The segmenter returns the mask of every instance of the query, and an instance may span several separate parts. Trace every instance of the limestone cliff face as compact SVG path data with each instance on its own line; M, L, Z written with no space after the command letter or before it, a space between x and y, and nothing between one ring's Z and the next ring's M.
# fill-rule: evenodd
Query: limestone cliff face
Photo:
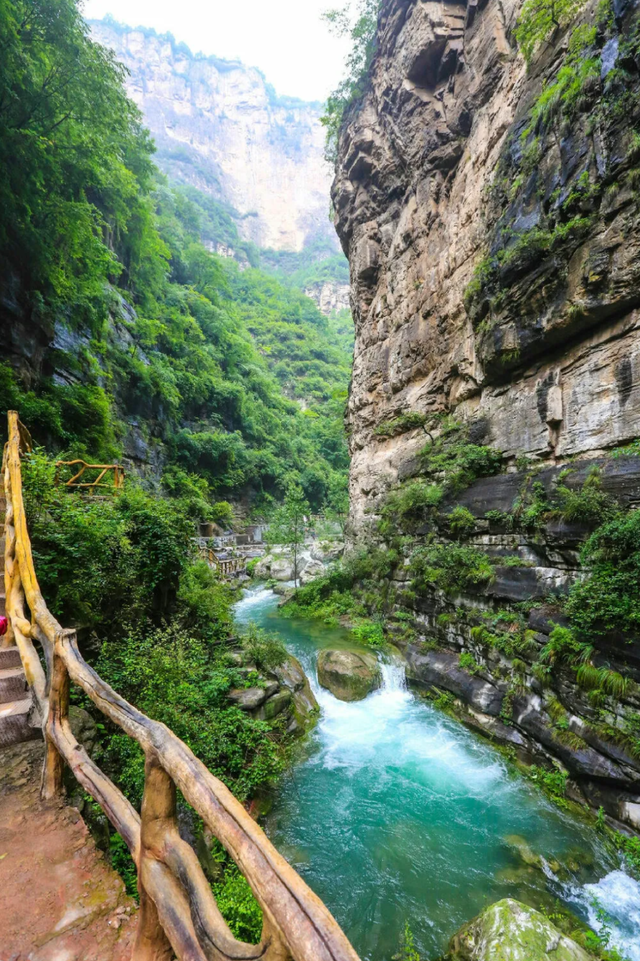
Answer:
M349 410L353 460L351 484L352 517L357 529L388 486L410 473L415 452L425 443L422 430L385 440L374 435L375 426L407 412L454 412L460 419L482 423L483 440L513 459L519 454L550 460L594 454L637 437L640 420L640 273L638 207L632 171L637 162L633 131L635 100L619 90L619 43L631 30L635 15L629 3L615 3L616 24L581 56L598 60L569 119L560 112L548 124L532 123L532 109L545 83L553 83L566 60L572 28L558 34L527 69L512 39L521 0L440 3L429 0L385 0L379 24L379 47L368 91L343 128L333 195L340 238L351 263L352 303L356 327L355 365ZM596 2L588 3L577 23L596 22ZM637 76L637 66L626 57L631 76Z
M181 179L231 205L243 216L238 226L243 237L262 247L300 251L307 241L320 236L336 239L328 219L329 168L323 157L324 132L319 120L323 106L276 95L258 70L213 57L193 56L185 46L150 31L122 28L108 22L92 21L92 33L97 41L112 49L129 70L128 93L140 107L158 147L158 164Z
M350 306L349 293L349 286L331 281L319 281L305 288L305 294L314 301L322 313L329 315L337 311L344 310L348 310Z
M378 46L365 95L350 110L340 135L337 173L332 190L337 229L350 263L352 308L356 327L355 358L348 414L352 455L350 486L352 539L380 539L386 549L387 627L406 652L410 679L441 692L465 721L520 753L566 771L571 793L640 832L640 756L630 731L640 711L640 638L629 623L602 631L583 652L592 670L624 674L618 697L599 692L599 707L572 664L558 659L546 670L555 626L567 624L562 596L584 577L579 550L601 519L561 511L558 498L583 493L589 476L626 517L640 505L640 457L609 455L640 436L640 69L640 30L637 4L587 2L577 20L540 47L527 68L513 41L521 0L440 3L433 0L383 0L378 27ZM495 449L502 463L446 486L446 430L461 431L470 450ZM484 572L455 581L446 574L447 564L466 563L463 556L483 557ZM535 502L541 506L538 522L522 513Z

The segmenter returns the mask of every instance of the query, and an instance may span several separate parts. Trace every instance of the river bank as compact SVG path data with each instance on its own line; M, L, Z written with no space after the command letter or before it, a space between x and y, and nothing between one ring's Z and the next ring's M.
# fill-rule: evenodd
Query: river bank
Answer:
M331 909L364 959L388 961L396 951L406 921L410 925L421 957L433 959L442 954L455 931L487 905L504 897L514 897L550 912L558 902L598 929L598 902L610 919L612 941L630 961L640 961L640 885L624 873L593 828L552 804L486 742L407 690L401 666L383 664L383 687L360 702L342 703L317 685L315 666L318 651L325 647L354 647L350 633L315 622L282 617L273 592L255 587L236 606L236 620L274 630L304 666L323 713L306 746L306 754L279 791L266 827L273 841Z

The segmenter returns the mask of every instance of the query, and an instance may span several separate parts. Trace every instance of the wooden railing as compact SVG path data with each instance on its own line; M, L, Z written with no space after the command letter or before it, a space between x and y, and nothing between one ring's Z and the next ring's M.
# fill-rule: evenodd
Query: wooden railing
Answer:
M217 569L218 572L226 576L243 570L245 565L244 561L240 557L220 558L211 547L202 547L199 551L199 556Z
M81 489L91 492L99 488L117 490L123 487L125 472L121 466L116 464L106 465L87 464L83 459L77 459L70 461L57 461L56 466L55 484L63 483L69 489ZM72 477L64 481L61 477L61 469L65 467L76 469L80 465ZM87 471L91 472L98 471L98 476L91 480L83 479ZM104 478L112 473L110 480L105 482Z
M21 450L25 449L17 412L9 412L9 439L4 452L3 469L6 496L5 551L6 602L13 633L40 715L47 744L42 788L45 799L63 794L63 770L65 761L83 788L96 800L127 845L137 866L140 907L133 961L168 961L175 954L180 961L286 961L358 961L356 953L326 907L275 849L260 828L220 780L216 779L177 736L163 724L149 719L110 688L81 657L74 630L64 630L49 611L38 586L24 509L21 475ZM237 941L222 917L194 851L179 835L176 813L176 787L226 849L248 881L264 915L262 939L258 946ZM70 682L77 683L104 715L138 742L145 754L145 784L141 816L91 759L72 734L68 717ZM46 671L40 661L33 640L43 645Z

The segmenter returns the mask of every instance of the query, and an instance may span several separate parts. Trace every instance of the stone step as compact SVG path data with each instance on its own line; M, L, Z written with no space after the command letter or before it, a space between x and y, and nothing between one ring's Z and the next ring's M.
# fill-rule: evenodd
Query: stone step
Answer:
M0 668L0 705L23 699L26 695L27 691L27 687L26 678L22 667L4 668Z
M5 747L40 737L41 733L38 728L32 727L29 723L29 713L31 709L31 698L27 697L20 700L0 705L0 748Z
M22 664L18 648L15 645L10 647L0 648L0 669L21 668Z
M0 616L4 616L6 613L6 597L3 589L0 593Z

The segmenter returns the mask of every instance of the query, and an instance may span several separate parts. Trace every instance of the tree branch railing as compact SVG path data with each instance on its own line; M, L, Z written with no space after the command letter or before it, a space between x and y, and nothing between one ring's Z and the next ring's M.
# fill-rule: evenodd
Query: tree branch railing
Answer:
M70 461L60 461L56 462L55 484L63 483L68 489L82 489L90 492L98 488L113 490L120 490L124 484L125 471L120 465L114 464L107 465L89 464L80 458ZM61 469L67 467L76 469L79 464L79 468L73 476L65 481L61 481ZM83 480L86 471L99 471L99 475L92 480ZM104 478L113 471L113 476L111 482L105 482Z
M357 955L330 912L278 852L236 798L169 728L138 711L100 678L79 653L75 631L63 629L47 607L37 582L22 495L21 451L26 449L17 412L8 412L9 434L3 461L6 508L5 578L7 612L45 734L46 750L42 789L45 799L63 795L63 772L65 762L84 789L95 799L127 845L137 866L140 909L132 961L169 961L175 955L181 961L358 961ZM247 880L263 912L262 940L256 946L236 940L223 918L194 851L179 835L176 811L177 788L224 847ZM78 685L105 716L138 742L145 754L145 785L141 815L92 760L71 732L68 715L70 683ZM33 640L43 645L46 669L42 666Z

